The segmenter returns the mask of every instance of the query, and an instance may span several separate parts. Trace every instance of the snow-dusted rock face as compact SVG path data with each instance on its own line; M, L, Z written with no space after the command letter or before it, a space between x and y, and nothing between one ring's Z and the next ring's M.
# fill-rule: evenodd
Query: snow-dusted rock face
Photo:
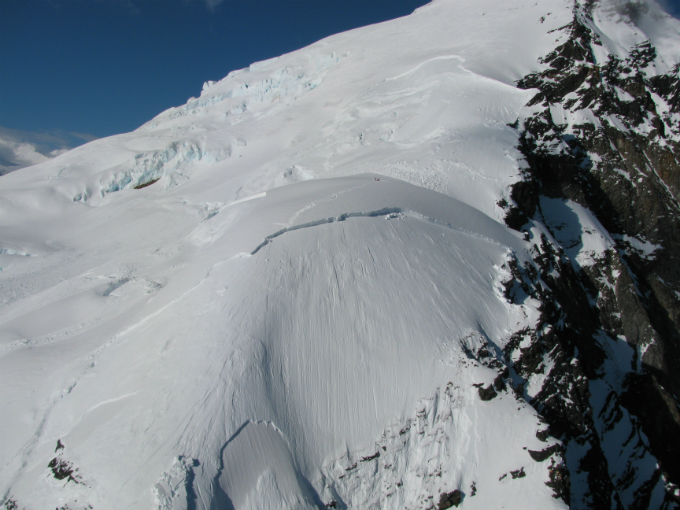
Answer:
M678 378L676 374L680 286L677 267L680 24L650 3L612 1L436 0L408 17L334 36L296 52L231 73L182 106L169 109L134 132L93 142L39 165L0 177L0 397L4 431L0 443L0 496L6 508L449 508L677 507Z
M573 21L561 29L569 38L542 59L548 67L519 81L520 86L537 90L529 113L519 117L517 127L526 164L524 179L512 186L507 222L525 233L534 247L536 265L515 270L516 278L523 280L523 291L545 303L529 349L513 350L515 370L532 386L536 367L549 361L551 369L536 392L529 393L532 404L568 444L566 452L572 483L567 493L573 506L676 507L680 469L677 458L680 423L677 400L680 384L676 368L680 362L680 277L678 261L680 146L680 127L678 113L678 45L669 45L668 40L680 37L680 25L651 3L601 1L582 1L574 7Z

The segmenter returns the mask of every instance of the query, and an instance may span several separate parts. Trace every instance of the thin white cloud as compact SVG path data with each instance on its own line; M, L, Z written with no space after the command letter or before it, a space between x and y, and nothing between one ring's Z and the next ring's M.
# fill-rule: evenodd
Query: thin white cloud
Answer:
M0 175L40 163L58 155L76 146L96 138L88 134L61 131L45 132L32 132L5 128L0 126Z

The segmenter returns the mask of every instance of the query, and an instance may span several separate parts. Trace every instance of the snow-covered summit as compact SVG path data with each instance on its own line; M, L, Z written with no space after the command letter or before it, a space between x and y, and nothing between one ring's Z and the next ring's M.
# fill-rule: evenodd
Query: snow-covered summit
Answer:
M39 173L70 200L75 197L92 203L110 192L162 176L158 187L175 186L191 177L189 184L206 185L192 174L208 167L213 170L203 178L219 180L219 200L228 201L310 177L329 177L371 172L389 175L474 203L496 217L495 198L518 173L514 134L507 126L531 94L516 88L514 82L538 66L537 59L553 46L555 35L547 32L568 22L571 12L568 2L556 1L549 4L529 1L497 2L440 1L423 7L408 17L332 36L306 48L233 72L221 81L205 85L201 96L163 113L134 132L95 142L95 146L73 152L53 164L32 171L31 180Z

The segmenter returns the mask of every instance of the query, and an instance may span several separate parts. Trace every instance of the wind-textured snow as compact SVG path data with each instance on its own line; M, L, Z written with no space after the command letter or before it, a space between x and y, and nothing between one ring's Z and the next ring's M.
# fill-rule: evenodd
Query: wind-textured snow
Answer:
M529 259L525 240L504 226L498 202L522 171L516 133L510 126L533 93L514 86L556 43L557 29L571 20L571 3L563 0L437 0L405 18L333 36L301 50L236 71L217 83L206 83L201 96L159 115L133 132L92 142L44 163L0 178L0 373L3 433L0 442L0 497L26 507L181 508L185 507L294 508L326 505L397 508L436 505L440 494L458 489L465 493L462 508L548 508L565 506L548 488L548 463L535 462L527 452L547 446L535 437L542 425L534 410L507 392L492 401L481 401L477 387L491 384L498 373L469 354L502 349L511 334L536 321L537 303L510 304L502 292L508 258ZM583 256L609 246L586 211L556 201L551 209L570 208L574 236L589 233Z

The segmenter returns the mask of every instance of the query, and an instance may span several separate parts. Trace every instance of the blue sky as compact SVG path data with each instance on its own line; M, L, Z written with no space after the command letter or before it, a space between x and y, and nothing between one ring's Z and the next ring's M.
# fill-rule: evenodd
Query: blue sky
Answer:
M189 97L199 95L203 81L221 79L230 71L302 47L330 34L407 14L428 0L0 0L0 128L54 134L68 146L96 137L132 130L168 107L183 104ZM667 7L680 16L680 0L663 0Z
M427 0L0 0L0 127L36 132L82 133L98 137L132 130L166 108L184 103L190 96L198 96L204 81L221 79L230 71L304 46L333 33L408 14Z

